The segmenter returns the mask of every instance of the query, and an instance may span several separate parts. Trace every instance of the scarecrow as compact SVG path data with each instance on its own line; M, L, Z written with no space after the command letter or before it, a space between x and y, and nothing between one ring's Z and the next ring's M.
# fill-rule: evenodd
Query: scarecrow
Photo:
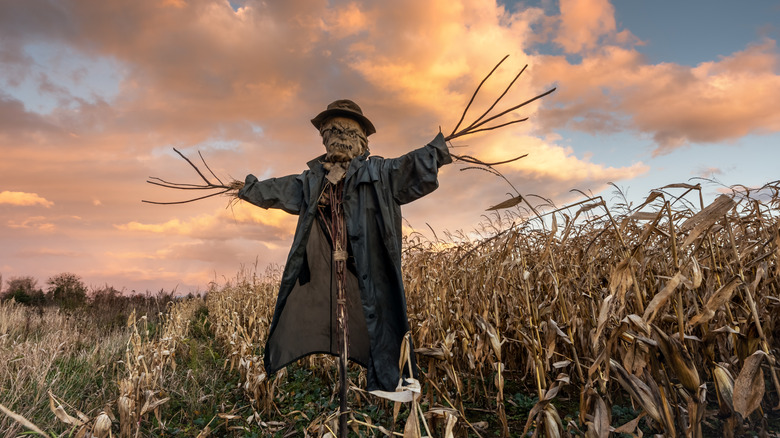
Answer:
M295 234L282 279L265 352L265 367L270 374L298 359L313 353L340 354L339 335L339 319L346 315L348 339L348 358L367 368L367 390L394 391L399 382L399 358L402 339L409 329L401 270L402 228L401 206L429 194L438 187L437 173L440 166L453 162L441 132L425 146L392 160L369 155L367 137L376 131L370 120L364 116L359 106L350 100L336 100L311 121L321 134L326 153L311 161L304 173L260 181L253 175L248 175L238 197L262 208L278 208L299 216Z
M178 202L149 202L159 204L178 204L226 194L264 208L277 208L298 216L297 226L282 278L264 355L265 369L271 374L290 363L313 353L339 355L341 405L340 412L340 430L346 433L346 372L348 359L367 369L367 390L381 396L401 390L407 384L415 385L417 372L411 347L408 367L398 370L402 343L409 328L401 269L402 239L401 206L433 192L438 186L438 169L457 160L502 176L493 166L517 160L524 156L489 164L471 156L452 154L446 143L458 137L522 122L526 118L485 126L490 122L553 92L554 88L495 115L488 115L526 68L522 69L490 108L465 128L459 129L472 102L484 83L503 61L505 56L480 83L452 133L446 137L440 132L427 145L396 158L388 159L369 155L368 137L377 131L357 104L347 99L334 101L311 121L320 133L326 153L308 162L308 169L299 174L261 180L250 174L243 182L235 180L226 185L212 172L218 183L211 182L185 155L173 149L194 168L205 184L201 185L173 183L153 177L147 182L169 188L217 190L205 196ZM518 196L495 207L516 205L522 197Z

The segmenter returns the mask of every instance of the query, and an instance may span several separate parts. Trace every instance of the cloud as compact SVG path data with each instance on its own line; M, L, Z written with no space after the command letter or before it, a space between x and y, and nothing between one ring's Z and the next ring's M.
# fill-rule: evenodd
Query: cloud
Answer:
M44 256L65 257L67 258L82 257L85 255L77 251L59 249L57 248L35 248L31 249L27 249L19 251L16 254L21 257L39 257Z
M55 204L53 202L49 201L35 193L7 191L2 191L0 194L0 204L6 204L18 206L26 206L41 205L48 208Z
M587 156L582 158L576 156L574 149L556 144L552 138L546 139L504 131L496 131L469 141L483 160L489 162L500 161L526 154L525 158L497 167L503 172L512 171L517 180L545 180L549 183L569 188L581 181L611 181L631 179L647 172L650 167L640 162L624 167L612 167L590 162Z
M560 26L554 41L558 44L568 53L576 53L594 49L598 44L601 36L614 34L616 29L614 14L614 8L608 0L560 0Z
M717 61L702 63L694 67L666 63L651 65L638 52L630 48L606 47L600 53L584 58L580 64L571 64L565 58L555 56L543 57L536 70L541 76L555 78L559 84L558 92L552 96L550 107L541 110L540 118L549 129L565 127L591 132L613 132L623 129L629 129L652 136L656 144L655 154L664 154L691 143L710 143L732 141L751 133L761 134L780 131L780 112L773 103L780 98L780 76L777 72L779 58L774 41L766 39L759 43Z
M61 130L44 117L38 114L28 111L23 103L18 100L2 94L0 94L0 140L7 139L12 137L17 138L21 137L30 140L36 140L36 136L41 135L50 135L61 134Z
M114 226L121 231L154 233L173 236L178 235L207 240L220 240L240 238L252 238L272 241L285 239L291 237L295 227L296 218L280 210L267 210L258 208L240 201L229 209L221 209L212 214L203 214L184 220L176 218L160 223L153 223L147 224L135 221Z
M31 229L41 231L49 232L54 231L56 227L54 223L48 222L48 219L42 216L36 216L27 218L21 221L10 220L6 223L8 227L14 229Z
M724 170L719 167L710 167L702 166L693 170L692 174L703 177L712 177L716 175L720 175L724 174Z

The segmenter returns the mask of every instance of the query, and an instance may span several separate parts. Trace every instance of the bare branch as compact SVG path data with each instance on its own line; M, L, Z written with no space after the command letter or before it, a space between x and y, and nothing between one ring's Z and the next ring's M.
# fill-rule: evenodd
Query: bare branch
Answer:
M190 164L197 173L208 185L212 185L210 181L203 175L199 168L192 163L187 157L175 148L172 149L179 155L189 164Z
M485 112L470 125L467 130L474 127L474 125L484 118L499 102L507 93L515 82L526 69L528 65L526 64L521 70L514 78L509 84L504 91Z
M445 140L449 140L466 135L469 135L481 131L476 129L483 125L504 115L550 94L557 89L553 88L548 91L534 97L520 104L506 110L483 121L482 121L451 135L445 138ZM483 128L482 130L489 130L508 125L509 124L527 120L527 118L515 121L514 122L506 123L490 128Z
M181 201L161 202L155 201L141 200L145 203L160 205L164 205L183 204L225 194L234 199L237 195L239 190L243 187L244 183L237 180L232 180L229 184L225 184L209 167L202 154L198 151L201 160L210 173L220 184L212 183L195 164L174 147L174 151L190 165L206 184L200 184L178 183L167 181L157 177L149 177L146 183L162 187L180 190L216 190L216 192L203 196Z
M464 119L467 112L474 100L479 91L482 86L492 74L509 56L508 53L488 74L480 83L474 92L471 98L463 112L461 117L459 121L456 125L451 135L455 133Z
M468 135L483 131L488 131L500 128L509 125L522 122L528 120L528 117L525 118L516 120L508 122L498 125L485 128L477 129L468 132L463 134L458 134L454 137L452 138L456 138L463 135Z
M206 162L202 155L200 151L198 151L198 155L200 156L201 160L206 168L208 169L212 176L220 182L220 184L224 185L224 184L220 178L213 172Z
M231 190L227 189L219 192L187 200L181 201L166 202L162 202L143 200L141 202L152 204L161 205L167 205L182 204L196 201L216 196L224 194Z

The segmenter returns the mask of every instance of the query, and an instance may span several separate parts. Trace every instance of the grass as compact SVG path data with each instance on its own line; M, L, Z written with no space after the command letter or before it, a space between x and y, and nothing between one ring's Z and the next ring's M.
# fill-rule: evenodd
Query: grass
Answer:
M89 324L87 319L77 317L52 308L37 310L9 302L2 302L0 306L0 355L0 403L46 429L59 429L59 423L48 407L48 391L63 396L76 408L88 414L96 414L95 411L116 398L116 391L112 389L115 376L116 361L122 357L126 335L120 330L106 333ZM0 430L10 436L23 430L6 416L0 416Z

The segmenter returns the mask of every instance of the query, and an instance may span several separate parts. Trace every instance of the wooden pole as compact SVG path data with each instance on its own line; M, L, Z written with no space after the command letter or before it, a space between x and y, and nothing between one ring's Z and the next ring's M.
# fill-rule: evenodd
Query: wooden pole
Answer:
M346 233L344 219L342 198L343 192L343 182L336 185L329 185L331 208L331 233L333 245L333 261L335 269L337 289L337 313L339 356L339 394L340 398L339 419L339 438L347 438L348 408L348 381L347 376L348 354L348 320L346 288L346 264L347 256Z

